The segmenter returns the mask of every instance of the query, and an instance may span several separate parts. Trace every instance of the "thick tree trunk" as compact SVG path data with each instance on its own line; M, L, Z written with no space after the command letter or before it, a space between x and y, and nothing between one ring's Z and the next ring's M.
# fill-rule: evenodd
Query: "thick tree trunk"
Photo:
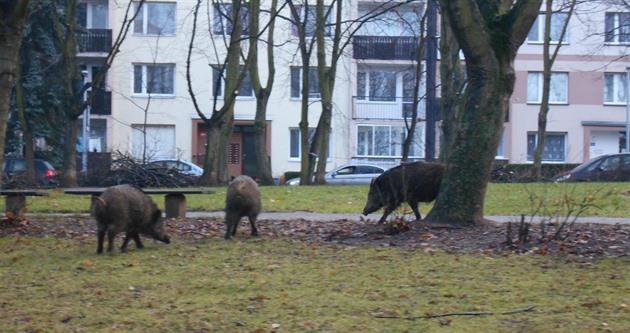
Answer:
M449 23L466 57L467 83L461 120L439 193L433 208L426 218L428 222L469 223L476 223L484 221L484 201L492 166L501 137L503 124L515 82L513 63L518 49L527 36L540 8L541 0L504 1L480 6L479 2L467 0L441 0L442 13L448 16Z
M2 164L4 155L9 108L9 102L16 74L16 68L18 63L22 34L26 22L28 17L28 8L29 0L20 0L16 1L3 1L0 5L0 164ZM0 186L2 181L0 176Z
M446 163L451 153L455 137L458 130L459 119L461 114L460 107L463 100L462 98L463 84L465 80L462 62L459 56L459 46L455 38L448 25L446 16L442 20L442 33L440 41L441 58L440 65L440 71L442 79L441 88L441 106L442 120L441 124L442 134L439 160Z

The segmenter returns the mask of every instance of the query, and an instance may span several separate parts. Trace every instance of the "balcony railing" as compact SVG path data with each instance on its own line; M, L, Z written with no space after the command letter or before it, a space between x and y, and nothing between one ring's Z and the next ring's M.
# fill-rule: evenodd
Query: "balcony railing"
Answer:
M111 115L111 102L112 96L110 91L98 90L95 94L91 102L90 109L90 113L94 115Z
M110 52L112 45L112 29L87 29L84 31L78 33L79 45L79 52L91 52L106 53Z
M402 97L380 97L378 98L366 96L353 96L353 119L370 119L393 120L398 120L411 117L413 109L413 104L410 98ZM418 109L417 118L421 119L425 119L425 105L423 99L418 105Z
M355 36L353 39L353 55L354 59L398 60L414 60L417 58L416 53L418 48L418 44L420 40L418 37L407 37L369 36Z

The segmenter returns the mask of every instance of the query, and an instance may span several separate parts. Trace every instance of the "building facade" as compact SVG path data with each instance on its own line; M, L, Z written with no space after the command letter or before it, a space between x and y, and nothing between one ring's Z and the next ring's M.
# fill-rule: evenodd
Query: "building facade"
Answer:
M205 151L206 125L202 122L199 112L208 117L223 101L224 94L218 69L225 57L225 39L232 27L221 13L229 13L229 5L204 4L198 19L194 46L190 51L190 88L187 81L187 61L194 22L192 12L197 1L149 1L142 7L108 73L106 88L98 94L91 108L89 135L90 151L109 152L127 152L144 159L179 158L202 164ZM417 66L425 67L421 57L417 57L421 18L427 8L422 0L394 9L365 23L356 31L338 66L334 96L334 107L328 169L349 163L365 162L390 167L399 164L402 144L410 120L418 123L409 156L412 160L425 158L425 104L423 99L416 107L417 115L412 119L414 90L424 95L424 73L417 81L415 73ZM624 150L626 116L627 86L626 82L627 46L630 41L630 29L622 27L629 17L628 8L615 8L588 1L578 6L553 68L551 101L544 157L545 163L578 163L599 155ZM274 177L300 169L301 67L296 30L290 20L279 18L276 24L274 61L277 70L266 119L268 152ZM497 158L513 163L531 163L535 144L542 83L542 12L527 40L520 49L515 64L517 80ZM81 37L80 57L89 80L99 68L123 22L127 6L120 2L100 0L82 3L79 12L79 22L86 28ZM248 174L255 177L257 170L253 149L255 101L250 80L246 78L240 88L235 107L235 125L229 150L230 175ZM369 17L385 1L351 1L343 12L346 19ZM313 84L309 89L309 127L315 129L320 114L319 89ZM260 59L262 81L266 79L266 45L261 42ZM309 72L312 81L318 81L314 54ZM556 31L564 17L561 12L552 17ZM281 17L291 17L287 7L283 7ZM190 89L201 109L194 109ZM313 13L301 6L302 15ZM260 23L270 19L265 15Z

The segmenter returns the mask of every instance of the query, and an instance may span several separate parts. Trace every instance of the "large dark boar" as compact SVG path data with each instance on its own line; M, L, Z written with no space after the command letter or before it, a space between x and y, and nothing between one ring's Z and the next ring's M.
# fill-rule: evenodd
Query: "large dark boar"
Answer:
M363 214L367 215L385 206L384 214L377 223L382 224L386 219L388 215L404 202L407 202L412 209L418 221L421 217L418 207L418 202L431 202L436 198L445 168L443 164L424 162L414 162L416 163L405 164L397 166L388 170L372 181Z
M225 239L229 239L235 235L240 221L243 216L248 216L251 226L251 235L256 236L258 235L256 224L257 217L261 210L261 198L257 183L251 177L242 175L235 178L230 184L227 190L226 198L225 219L227 230L225 235Z
M107 188L100 196L92 196L92 216L97 220L97 229L98 242L97 253L102 253L105 233L108 237L108 252L113 251L113 242L116 235L121 232L126 233L121 249L122 252L126 252L128 243L133 237L137 248L143 248L139 235L140 233L168 244L170 240L163 230L162 213L150 197L137 188L129 185L118 185Z

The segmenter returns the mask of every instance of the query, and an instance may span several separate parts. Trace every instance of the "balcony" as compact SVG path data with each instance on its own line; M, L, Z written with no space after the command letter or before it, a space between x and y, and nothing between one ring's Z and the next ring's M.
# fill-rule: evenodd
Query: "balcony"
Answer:
M90 113L93 115L111 115L111 108L112 92L103 90L97 90L91 102L90 109Z
M109 53L111 49L112 45L112 29L86 29L83 31L76 34L78 35L79 51L82 53Z
M365 96L353 96L353 119L388 120L400 120L411 117L413 105L410 98L400 97L386 97L377 98ZM424 101L421 101L418 106L417 119L426 119Z
M353 39L353 55L354 59L392 60L415 60L418 46L420 39L417 37L407 37L369 36L355 36Z

